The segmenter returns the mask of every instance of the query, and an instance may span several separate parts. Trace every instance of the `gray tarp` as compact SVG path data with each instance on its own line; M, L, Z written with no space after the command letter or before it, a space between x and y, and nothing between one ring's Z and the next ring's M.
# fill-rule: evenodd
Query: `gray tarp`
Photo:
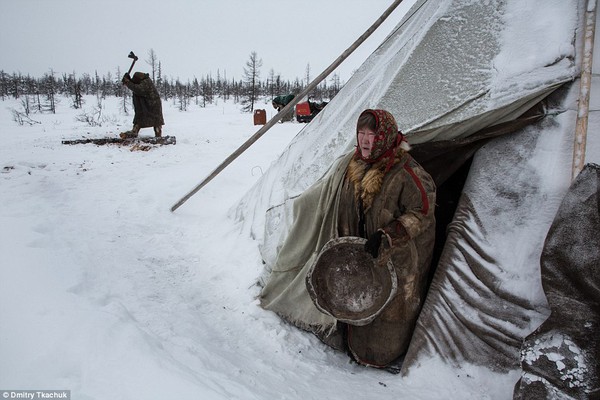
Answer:
M600 398L600 300L600 165L588 164L577 177L563 201L547 236L542 256L542 283L552 314L534 333L527 337L522 350L522 360L523 376L515 388L515 399L546 399L559 398L596 399Z

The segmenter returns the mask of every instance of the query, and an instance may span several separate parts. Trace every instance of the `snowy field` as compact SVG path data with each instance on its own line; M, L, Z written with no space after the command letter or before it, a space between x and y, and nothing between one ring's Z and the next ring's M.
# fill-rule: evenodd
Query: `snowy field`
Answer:
M203 109L192 104L187 112L179 112L173 103L163 103L165 119L164 135L175 135L178 143L141 152L113 145L62 145L61 140L111 136L130 128L132 116L120 113L117 99L109 98L103 102L104 123L96 128L75 120L82 111L68 108L69 99L62 99L56 114L31 114L41 124L19 126L9 110L21 108L18 100L0 101L0 368L0 390L70 390L75 400L188 399L321 399L361 398L372 399L510 399L518 374L498 375L479 368L451 369L430 359L404 377L350 363L348 357L325 346L315 337L283 322L275 315L258 307L256 281L263 268L256 244L230 216L230 210L305 125L294 122L277 124L259 141L173 214L169 209L260 127L253 125L253 115L239 112L239 105L220 101ZM261 103L269 118L274 114L270 104ZM92 96L83 108L90 110L97 102ZM152 129L142 129L141 136L152 136Z

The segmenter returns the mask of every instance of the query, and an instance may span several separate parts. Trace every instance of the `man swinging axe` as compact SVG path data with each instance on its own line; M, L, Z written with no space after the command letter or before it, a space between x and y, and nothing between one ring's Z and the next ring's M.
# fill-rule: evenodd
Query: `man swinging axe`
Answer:
M162 111L161 99L157 89L147 73L139 72L135 72L132 77L130 74L138 57L132 52L127 56L133 60L128 72L124 74L122 81L123 85L127 86L132 92L134 111L133 128L129 131L119 133L122 139L137 137L141 128L153 127L156 138L162 136L162 126L164 122Z

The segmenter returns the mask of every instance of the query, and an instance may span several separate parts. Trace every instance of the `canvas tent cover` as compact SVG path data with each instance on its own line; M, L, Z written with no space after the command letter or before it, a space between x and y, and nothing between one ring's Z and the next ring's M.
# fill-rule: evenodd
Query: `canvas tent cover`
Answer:
M526 8L516 0L491 1L447 0L419 0L392 33L355 73L338 94L318 116L299 133L280 157L243 198L235 211L238 219L243 220L252 235L262 241L261 252L267 264L272 264L276 249L289 227L289 200L297 196L323 175L336 158L352 149L355 143L355 126L359 113L365 108L383 108L391 111L411 145L433 141L464 140L487 127L514 120L563 83L573 80L577 72L575 62L575 32L580 16L578 12L580 0L527 2ZM545 10L539 20L535 19L538 6Z
M572 131L574 122L572 84L579 72L577 61L582 15L586 8L582 0L521 1L517 0L418 0L394 31L366 61L325 109L299 133L286 150L244 197L234 211L249 233L259 241L266 277L292 222L292 201L326 172L335 159L351 150L355 142L355 123L360 112L367 108L383 108L392 112L425 168L431 172L439 186L467 158L477 151L464 192L449 230L447 242L405 362L404 373L422 357L438 357L449 363L469 362L506 373L519 367L521 341L545 320L549 313L540 281L539 259L545 236L569 184ZM560 149L549 161L546 155L549 148ZM548 168L556 172L551 180L546 179ZM550 101L543 109L538 107L543 98Z

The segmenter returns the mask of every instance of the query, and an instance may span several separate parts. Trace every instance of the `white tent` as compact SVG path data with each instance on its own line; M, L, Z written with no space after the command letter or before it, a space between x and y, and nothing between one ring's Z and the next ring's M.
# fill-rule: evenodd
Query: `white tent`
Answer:
M365 62L324 110L299 134L282 155L243 199L236 212L251 224L252 236L263 237L264 212L301 193L324 173L334 160L354 146L354 127L358 114L365 108L381 107L391 111L411 144L469 136L486 127L516 118L562 83L573 80L577 73L574 42L580 16L578 0L541 2L524 7L515 1L461 1L421 0L415 4L395 30ZM530 20L530 13L518 16L528 7L533 14L538 6L544 10L538 21ZM540 36L546 44L539 47ZM518 41L519 47L507 45ZM536 29L529 28L537 23Z
M579 77L582 53L584 17L594 10L595 1L589 7L585 0L485 0L418 0L392 34L372 54L328 106L295 138L286 150L242 200L234 211L250 234L259 241L267 273L292 222L290 212L293 199L323 175L336 158L352 149L355 141L354 128L359 113L365 108L383 108L392 112L426 169L429 165L441 191L461 190L464 180L449 180L464 165L471 167L452 221L430 290L403 367L403 373L410 373L410 367L426 357L440 358L449 364L475 363L503 373L519 369L521 344L550 314L540 278L540 257L548 229L570 184L575 126L578 115ZM588 162L600 161L600 150L591 146L586 157Z

